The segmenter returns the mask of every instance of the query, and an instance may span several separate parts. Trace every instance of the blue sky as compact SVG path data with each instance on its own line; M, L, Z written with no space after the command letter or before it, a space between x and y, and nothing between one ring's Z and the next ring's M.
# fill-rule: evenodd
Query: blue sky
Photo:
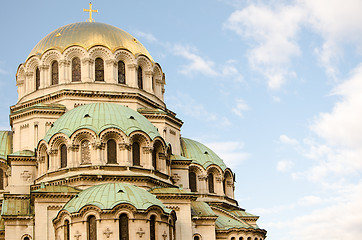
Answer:
M174 111L185 122L182 128L182 136L195 139L214 149L236 173L237 186L236 197L241 207L252 213L260 215L259 225L268 230L268 239L281 240L343 239L360 240L362 236L362 123L362 2L358 0L237 1L233 0L165 1L113 1L93 1L93 7L100 12L93 15L95 20L116 26L135 36L147 49L166 74L166 89L165 100L168 108ZM1 4L0 73L0 128L9 129L9 107L17 102L15 75L18 65L24 62L31 49L46 35L57 28L73 22L85 21L88 15L81 10L88 7L88 1L6 1Z

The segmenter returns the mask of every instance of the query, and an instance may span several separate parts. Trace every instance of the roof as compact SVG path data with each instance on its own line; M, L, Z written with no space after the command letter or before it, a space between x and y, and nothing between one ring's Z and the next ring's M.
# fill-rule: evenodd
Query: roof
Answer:
M79 212L81 208L87 205L93 205L98 207L103 210L107 209L110 210L119 204L126 203L133 205L136 209L141 210L145 210L152 206L158 206L166 212L170 214L171 210L166 208L160 200L159 200L153 195L147 191L136 186L124 183L108 183L91 187L81 192L73 198L65 205L63 209L71 213Z
M0 131L0 158L6 160L8 153L9 155L12 151L12 135L11 131Z
M210 165L214 164L218 166L224 171L227 167L221 158L209 148L202 144L194 140L193 140L186 138L181 138L181 144L182 156L193 160L193 163L199 164L200 165L206 169Z
M119 49L126 49L135 55L142 54L148 57L152 61L154 61L147 50L138 40L128 33L118 28L108 24L95 22L77 22L79 23L74 23L58 28L39 41L37 45L33 48L28 57L29 58L35 55L41 55L50 49L56 49L62 52L69 47L74 46L80 46L88 50L92 47L98 45L105 46L113 52Z
M33 192L56 193L77 193L81 191L73 187L69 186L55 185L57 186L49 185L47 186L40 186L42 187L36 190L31 191Z
M30 202L30 198L11 198L3 200L3 203L1 211L1 215L4 216L29 216L33 215L33 213Z
M215 217L217 216L208 204L204 202L198 201L195 201L191 202L191 211L193 216L202 217Z
M31 157L35 156L35 153L33 151L29 150L22 150L20 151L19 151L9 154L9 156L16 156L27 157Z
M218 216L218 217L215 223L216 227L216 230L226 230L234 228L251 228L253 227L249 225L235 219L225 216Z
M121 130L127 135L139 130L145 132L152 139L158 136L160 136L156 127L141 114L129 108L119 104L109 103L93 103L77 107L67 112L58 119L54 123L47 133L44 138L48 143L52 136L58 133L63 133L69 137L77 130L86 128L92 130L97 134L108 128L116 128Z

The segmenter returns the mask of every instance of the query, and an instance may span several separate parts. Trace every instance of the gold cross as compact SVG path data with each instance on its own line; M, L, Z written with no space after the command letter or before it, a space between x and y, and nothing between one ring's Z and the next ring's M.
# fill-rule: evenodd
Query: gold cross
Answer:
M98 14L98 10L92 10L92 4L90 1L89 5L89 9L83 9L84 12L89 12L89 19L86 21L90 22L94 22L94 19L92 17L92 12L97 12Z

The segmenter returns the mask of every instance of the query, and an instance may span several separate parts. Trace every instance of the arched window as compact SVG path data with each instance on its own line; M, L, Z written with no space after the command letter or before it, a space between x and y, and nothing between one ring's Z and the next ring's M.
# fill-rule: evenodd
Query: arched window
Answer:
M87 218L87 234L88 232L87 240L97 240L97 228L96 217L92 215Z
M64 240L70 240L70 227L69 220L65 220L64 223Z
M35 79L36 83L35 84L35 88L37 91L40 87L40 72L39 68L36 68Z
M127 83L126 82L125 79L125 65L123 61L118 61L118 83L123 84Z
M232 237L231 240L235 240L235 237Z
M135 141L132 145L132 156L133 166L140 166L140 147L138 143L136 142Z
M80 82L81 80L81 63L79 58L77 57L76 57L72 59L72 82Z
M156 230L156 219L155 215L152 215L150 219L150 240L156 240L155 236Z
M27 236L22 239L24 240L30 240L28 236Z
M119 220L119 239L122 240L129 240L129 225L128 227L129 220L127 214L121 214Z
M247 240L251 240L251 237L248 237Z
M67 148L65 144L62 144L60 148L61 160L61 168L63 168L67 167Z
M214 178L212 173L209 173L208 176L208 183L209 193L214 193Z
M194 236L194 240L200 240L200 237L198 236Z
M59 83L59 73L58 62L56 61L54 61L51 66L51 73L52 85L55 85Z
M197 189L196 176L195 172L191 172L190 170L189 175L189 185L191 192L197 192Z
M112 139L111 139L107 141L107 163L112 164L118 163L117 162L116 142Z
M4 179L4 173L2 169L0 167L0 190L3 190L4 188L4 182L3 177Z
M138 81L138 87L141 89L143 89L143 74L141 66L139 66L137 71Z
M89 164L91 162L90 155L90 150L91 146L89 141L87 140L85 140L81 142L81 164Z
M104 62L102 58L96 58L95 61L95 81L104 81Z
M224 178L223 181L223 191L225 195L227 194L226 191L226 178Z
M157 168L157 148L154 147L153 151L152 152L152 165L155 171Z
M239 237L239 240L243 240L243 237Z

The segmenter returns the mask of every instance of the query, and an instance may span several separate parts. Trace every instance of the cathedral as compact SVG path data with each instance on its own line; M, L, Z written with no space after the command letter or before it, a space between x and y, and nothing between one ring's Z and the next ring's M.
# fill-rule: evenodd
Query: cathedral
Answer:
M181 136L182 120L164 104L164 96L166 79L161 67L138 40L125 31L107 24L94 22L90 16L90 21L74 23L56 29L39 41L16 71L16 83L18 94L17 103L10 107L10 119L11 131L0 131L0 200L1 204L0 239L15 240L101 240L109 239L136 240L265 240L267 231L257 225L258 216L248 213L234 198L234 173L212 149L197 141Z

